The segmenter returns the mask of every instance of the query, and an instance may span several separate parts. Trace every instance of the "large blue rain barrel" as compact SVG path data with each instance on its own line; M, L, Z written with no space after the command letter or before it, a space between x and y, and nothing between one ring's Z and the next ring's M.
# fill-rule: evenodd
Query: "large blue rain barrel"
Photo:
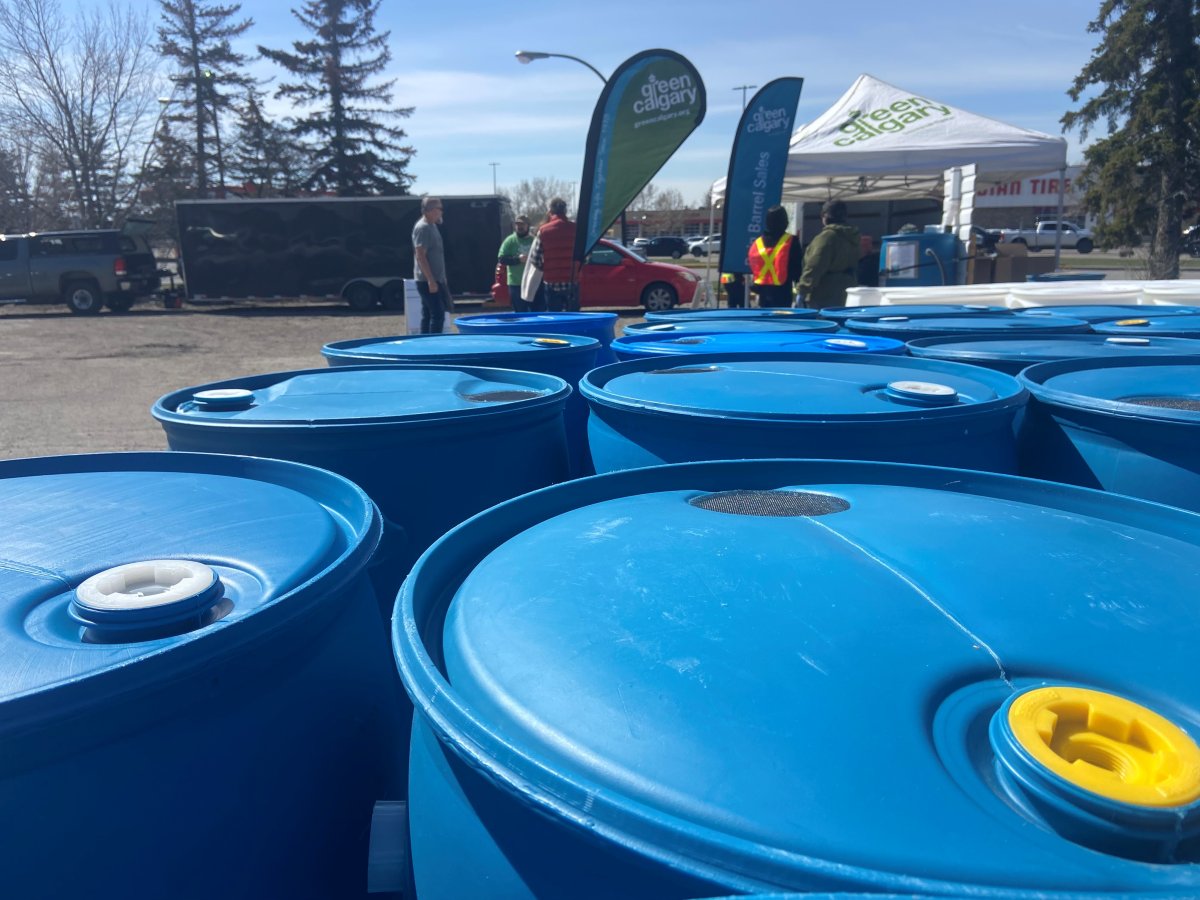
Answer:
M390 617L396 590L413 562L434 539L469 516L510 497L563 480L570 474L562 411L571 389L562 379L544 374L472 367L383 365L263 374L187 388L161 397L151 411L164 427L170 449L252 455L295 460L338 472L362 486L379 506L385 520L385 538L372 572L385 616Z
M547 312L543 313L500 313L478 314L457 317L454 324L459 332L465 334L489 334L506 333L529 334L576 334L594 338L601 344L597 359L598 364L605 364L616 360L608 348L615 335L614 330L618 316L614 313L596 312Z
M1109 305L1069 305L1030 307L1014 311L1014 314L1024 316L1062 316L1085 321L1091 324L1104 323L1127 319L1141 319L1151 315L1157 318L1185 315L1196 315L1200 309L1188 306L1153 306L1113 304Z
M793 318L812 318L817 316L817 310L798 308L719 308L710 309L671 310L664 312L647 312L644 320L648 322L705 321L711 320L744 319L786 320Z
M1028 366L1042 362L1081 358L1134 359L1147 356L1200 356L1200 340L1148 337L1122 337L1092 334L1065 334L1041 337L1021 335L967 335L948 337L923 338L911 341L907 345L911 356L975 364L1015 375Z
M809 317L773 318L708 319L701 321L645 322L626 325L623 330L623 335L654 334L697 334L775 332L833 333L838 330L838 323Z
M886 236L882 238L880 261L880 284L889 287L952 285L957 282L957 268L960 242L955 235L937 232L927 232Z
M1148 357L1137 359L1093 359L1043 363L1025 370L1019 377L1033 395L1019 435L1022 474L1121 493L1200 511L1200 362L1194 357Z
M1093 325L1093 330L1098 333L1116 335L1151 335L1163 337L1190 338L1200 337L1200 314L1159 314L1164 307L1142 307L1146 311L1135 316Z
M561 378L573 387L565 408L565 420L573 475L591 474L586 441L587 403L577 391L578 383L585 373L596 366L596 358L600 346L598 340L580 335L438 334L355 339L327 344L321 350L330 366L350 366L377 363L426 363L504 368L544 373Z
M1019 316L1013 315L983 315L936 317L919 317L893 316L863 320L849 319L844 323L851 332L890 337L906 341L920 338L972 334L1021 334L1034 335L1088 333L1091 329L1087 322L1056 316Z
M790 332L673 335L647 332L642 334L621 336L613 342L612 347L620 361L677 355L701 353L778 353L782 352L879 353L891 355L905 355L905 343L893 339L860 335L809 334Z
M320 898L366 896L367 839L373 802L395 795L395 762L406 755L403 697L366 569L382 533L378 510L357 486L334 474L290 462L166 452L72 456L0 462L0 591L4 612L0 634L0 800L8 819L0 849L4 896L15 898Z
M1006 307L985 305L919 304L897 304L885 306L847 306L822 308L819 312L820 317L843 324L848 320L860 320L902 316L910 318L928 317L965 316L984 314L996 314L1007 315L1011 313Z
M1200 517L1180 510L1074 487L962 470L833 461L773 460L692 464L626 471L560 485L489 510L444 537L423 557L403 586L392 638L400 672L416 706L410 773L413 861L420 900L472 897L673 900L733 893L840 890L1016 900L1153 893L1200 897L1200 684L1194 650L1200 643Z
M1016 467L1013 421L1028 395L1012 377L973 366L904 357L824 353L765 353L749 359L743 354L699 354L683 359L642 359L593 370L579 385L590 406L589 445L597 472L687 461L792 457L883 460L1012 472Z

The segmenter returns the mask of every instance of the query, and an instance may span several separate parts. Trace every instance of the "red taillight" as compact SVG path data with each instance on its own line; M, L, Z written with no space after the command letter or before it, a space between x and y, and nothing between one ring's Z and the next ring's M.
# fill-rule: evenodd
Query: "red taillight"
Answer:
M115 276L125 276L127 273L126 260L122 257L119 256L115 259L113 271Z

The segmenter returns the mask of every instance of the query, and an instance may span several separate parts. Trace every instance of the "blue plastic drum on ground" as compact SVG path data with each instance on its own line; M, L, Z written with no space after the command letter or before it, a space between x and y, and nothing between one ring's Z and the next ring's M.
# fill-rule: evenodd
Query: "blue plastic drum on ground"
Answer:
M702 321L647 322L625 325L623 335L657 334L670 335L695 334L714 334L782 332L832 333L838 330L837 323L820 319L795 317L789 318L772 318L710 319Z
M744 354L699 354L685 359L644 359L596 369L579 386L590 405L589 445L597 472L688 461L794 457L833 459L868 459L1013 472L1016 466L1013 421L1028 395L1012 377L973 366L904 357L828 353L766 353L748 360Z
M988 336L970 335L950 337L921 338L907 343L911 356L975 364L1015 375L1028 366L1042 362L1082 358L1133 359L1148 356L1200 356L1200 340L1148 337L1123 337L1089 334L1067 334L1044 337L1033 337L1021 335Z
M647 312L644 320L648 322L665 322L684 321L688 322L733 319L765 319L769 321L797 318L816 318L817 310L800 308L718 308L710 309L672 310L664 312Z
M1200 337L1200 314L1159 315L1159 311L1164 307L1142 307L1146 311L1133 317L1097 324L1092 328L1097 333L1113 335L1149 335L1162 337L1191 338Z
M576 334L594 338L602 345L597 358L598 365L616 361L608 348L615 336L614 329L618 317L615 313L595 312L548 312L544 313L502 313L469 315L457 317L454 323L459 332L465 334Z
M1080 333L1088 333L1092 330L1087 322L1059 316L1020 316L1012 315L984 315L933 317L917 317L893 316L862 320L850 319L845 322L846 328L855 333L884 336L907 341L920 338L975 334L1015 334L1038 335Z
M877 353L891 355L905 355L906 349L902 342L887 338L854 335L810 334L787 332L673 335L650 332L636 335L625 335L616 339L611 346L620 361L696 353L772 353L786 352Z
M1073 360L1040 364L1025 370L1019 378L1033 395L1019 435L1022 474L1121 493L1200 511L1200 364L1195 357L1155 357L1123 360Z
M4 607L0 638L0 801L9 819L0 849L5 897L18 898L120 897L135 900L234 897L366 897L367 835L374 801L394 795L395 760L406 755L405 701L366 571L381 534L380 514L365 493L342 477L292 462L166 452L72 456L0 462L0 593Z
M1184 511L1074 487L963 470L846 462L775 460L694 464L621 472L557 486L491 509L447 535L422 558L403 587L392 639L400 671L417 709L410 768L413 861L420 900L472 897L672 900L735 893L833 890L1035 900L1061 896L1200 895L1200 684L1194 650L1200 643L1200 517Z
M573 476L591 474L591 465L586 442L588 404L577 391L578 382L586 372L595 367L599 343L595 339L579 335L449 334L368 338L330 343L321 349L330 366L347 366L377 363L425 363L503 368L545 373L561 378L572 386L573 391L566 404L565 419Z
M1148 316L1161 317L1172 317L1182 315L1194 315L1200 312L1199 308L1186 306L1115 305L1059 305L1039 307L1031 307L1014 311L1014 314L1024 316L1062 316L1085 321L1091 324L1110 322L1125 319L1140 319Z
M910 318L964 316L983 314L1008 315L1011 311L1005 307L984 305L910 304L898 304L889 306L857 306L827 307L819 310L820 317L842 324L851 319L857 320L876 319L884 317L904 316Z
M295 460L338 472L365 488L385 517L385 539L372 571L385 616L390 618L395 593L414 560L442 533L475 513L508 498L564 480L570 473L562 412L571 388L561 379L544 374L472 367L379 365L264 374L183 389L162 397L151 410L164 428L170 449L243 454Z

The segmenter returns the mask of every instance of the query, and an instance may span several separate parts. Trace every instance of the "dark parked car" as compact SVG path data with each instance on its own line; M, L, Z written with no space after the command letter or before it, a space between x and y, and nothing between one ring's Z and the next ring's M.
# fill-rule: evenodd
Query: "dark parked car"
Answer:
M645 244L636 248L639 252L648 257L669 257L678 259L688 252L688 243L681 237L666 236L652 238Z

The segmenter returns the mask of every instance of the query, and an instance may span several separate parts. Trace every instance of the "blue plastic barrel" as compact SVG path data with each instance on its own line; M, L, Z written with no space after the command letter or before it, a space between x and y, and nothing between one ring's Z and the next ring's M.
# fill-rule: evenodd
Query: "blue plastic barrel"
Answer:
M955 235L941 232L925 232L908 234L886 235L882 239L879 274L879 284L890 287L953 285L957 282L957 267L961 252L961 243Z
M817 316L817 311L813 309L795 308L719 308L715 309L697 309L681 310L677 309L661 312L647 312L644 320L648 322L687 322L734 319L765 319L769 321L797 318L813 318Z
M1200 340L1148 337L1125 337L1091 334L1065 334L1042 337L1019 335L966 335L950 337L921 338L907 343L911 356L974 364L1015 375L1028 366L1042 362L1082 358L1135 359L1147 356L1200 356Z
M506 333L529 334L575 334L594 338L602 345L597 358L598 365L616 361L608 348L615 335L614 330L618 316L614 313L598 312L547 312L543 313L498 313L469 315L457 317L454 323L459 332L465 334L489 334Z
M1152 335L1161 337L1194 338L1200 336L1200 314L1161 314L1162 307L1143 307L1145 312L1131 317L1094 325L1093 330L1098 333L1116 335Z
M921 338L973 334L1021 334L1034 335L1088 333L1091 329L1087 322L1056 316L1019 316L1015 315L984 315L913 318L902 316L863 320L849 319L844 324L851 332L890 337L906 341Z
M794 457L881 460L1013 472L1016 466L1013 421L1028 395L1012 377L973 366L907 357L824 353L765 353L748 360L744 354L699 354L683 359L643 359L597 369L587 375L579 387L590 404L589 445L597 472L688 461Z
M774 353L785 352L878 353L890 355L903 355L907 352L904 343L892 339L870 336L796 333L792 332L762 332L719 334L698 334L678 335L648 332L634 335L627 334L614 340L612 347L619 361L695 353Z
M713 319L701 321L647 322L626 324L623 335L656 334L727 334L736 333L779 332L834 333L838 328L837 323L814 318L801 317L781 318L774 319L759 318L741 319Z
M395 762L406 755L405 701L366 571L381 534L380 514L365 493L342 477L293 462L166 452L69 456L0 462L0 591L4 612L0 640L0 802L9 817L0 852L6 898L118 897L139 900L233 897L364 897L368 830L374 801L395 795Z
M1195 357L1148 357L1136 359L1091 359L1044 363L1028 368L1018 377L1033 395L1019 435L1022 474L1121 493L1200 511L1200 364Z
M570 474L562 411L571 388L560 378L537 373L471 367L380 365L263 374L186 388L161 397L151 411L164 427L170 449L241 454L295 460L338 472L361 485L379 506L385 519L385 540L372 572L385 616L389 619L396 591L414 560L434 539L470 515L513 496L563 480Z
M1200 895L1199 683L1194 650L1200 643L1200 517L1184 511L1075 487L963 470L834 461L708 462L629 471L566 483L501 505L462 525L430 548L403 586L392 638L399 669L417 709L410 770L413 861L420 900L472 897L670 900L735 893L841 890L1034 900L1061 896Z
M826 307L819 310L820 317L843 324L848 320L877 319L881 317L904 316L910 318L928 317L965 316L982 314L1007 315L1011 313L1006 307L985 305L919 304L898 304L887 306L854 306Z
M1031 307L1012 311L1018 316L1062 316L1085 321L1091 324L1111 322L1124 319L1139 319L1151 316L1158 318L1185 315L1194 315L1200 312L1200 308L1188 306L1148 306L1121 304L1074 305L1067 304L1037 307Z
M322 352L330 366L348 366L378 363L426 363L503 368L545 373L561 378L573 387L565 408L565 421L573 476L591 474L591 465L586 442L588 404L577 391L578 383L585 373L595 367L599 343L593 338L576 335L454 334L440 334L367 338L335 342L324 345Z

